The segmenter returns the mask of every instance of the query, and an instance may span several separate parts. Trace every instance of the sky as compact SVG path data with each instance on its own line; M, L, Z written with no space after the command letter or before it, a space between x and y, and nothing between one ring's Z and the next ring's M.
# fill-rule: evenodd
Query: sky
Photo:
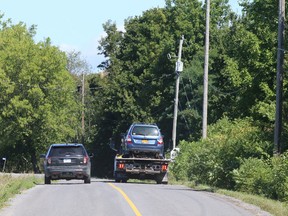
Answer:
M14 25L20 22L25 23L28 27L32 25L37 25L36 34L34 38L35 42L43 41L44 39L49 37L53 45L58 47L64 51L72 51L81 52L81 58L86 60L94 72L100 71L96 67L104 58L98 54L97 48L99 44L98 42L105 34L102 26L106 21L111 20L116 23L119 29L124 29L124 20L129 17L140 16L142 12L155 7L165 7L165 0L77 0L51 0L47 1L39 0L0 0L0 13L4 15L3 20L11 19ZM237 12L241 11L236 0L229 0L233 10Z

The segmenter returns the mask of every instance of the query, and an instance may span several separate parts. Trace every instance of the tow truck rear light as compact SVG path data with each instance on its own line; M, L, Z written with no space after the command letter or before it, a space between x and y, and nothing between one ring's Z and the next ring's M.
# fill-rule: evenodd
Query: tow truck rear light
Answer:
M124 169L125 165L124 163L118 163L118 168L120 169Z
M126 139L127 144L132 144L132 139L130 135L128 135Z
M163 164L162 167L162 171L167 171L168 167L168 164Z

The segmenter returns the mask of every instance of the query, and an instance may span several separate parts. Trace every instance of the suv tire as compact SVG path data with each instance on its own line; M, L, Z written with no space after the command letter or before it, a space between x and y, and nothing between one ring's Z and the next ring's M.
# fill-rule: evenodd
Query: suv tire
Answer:
M51 178L46 176L44 178L44 183L47 184L51 184Z
M91 178L92 177L89 176L85 177L84 182L86 184L90 184L91 182Z

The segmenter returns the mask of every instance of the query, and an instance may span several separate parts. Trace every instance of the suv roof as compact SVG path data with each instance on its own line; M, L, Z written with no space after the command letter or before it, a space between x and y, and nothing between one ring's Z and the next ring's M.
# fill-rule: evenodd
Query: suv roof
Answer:
M136 122L131 125L150 125L157 126L157 124L155 123L146 123L140 122Z
M77 146L75 147L79 146L83 146L83 144L75 143L60 143L62 144L58 143L60 144L53 144L50 146Z

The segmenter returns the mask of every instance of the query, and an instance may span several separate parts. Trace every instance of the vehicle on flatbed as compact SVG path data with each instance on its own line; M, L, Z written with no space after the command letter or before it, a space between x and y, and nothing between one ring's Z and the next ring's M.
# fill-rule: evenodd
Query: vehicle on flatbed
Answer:
M114 178L116 182L126 182L130 179L148 179L155 180L159 184L168 184L168 167L170 160L164 158L164 146L163 137L160 130L156 124L142 123L133 123L129 128L125 134L122 134L121 146L120 149L119 154L117 154L114 160Z
M122 144L122 151L124 155L128 155L131 157L141 157L158 158L163 158L164 150L164 144L162 135L160 131L160 130L156 124L137 123L133 123L129 128L126 134L121 134L123 135Z

